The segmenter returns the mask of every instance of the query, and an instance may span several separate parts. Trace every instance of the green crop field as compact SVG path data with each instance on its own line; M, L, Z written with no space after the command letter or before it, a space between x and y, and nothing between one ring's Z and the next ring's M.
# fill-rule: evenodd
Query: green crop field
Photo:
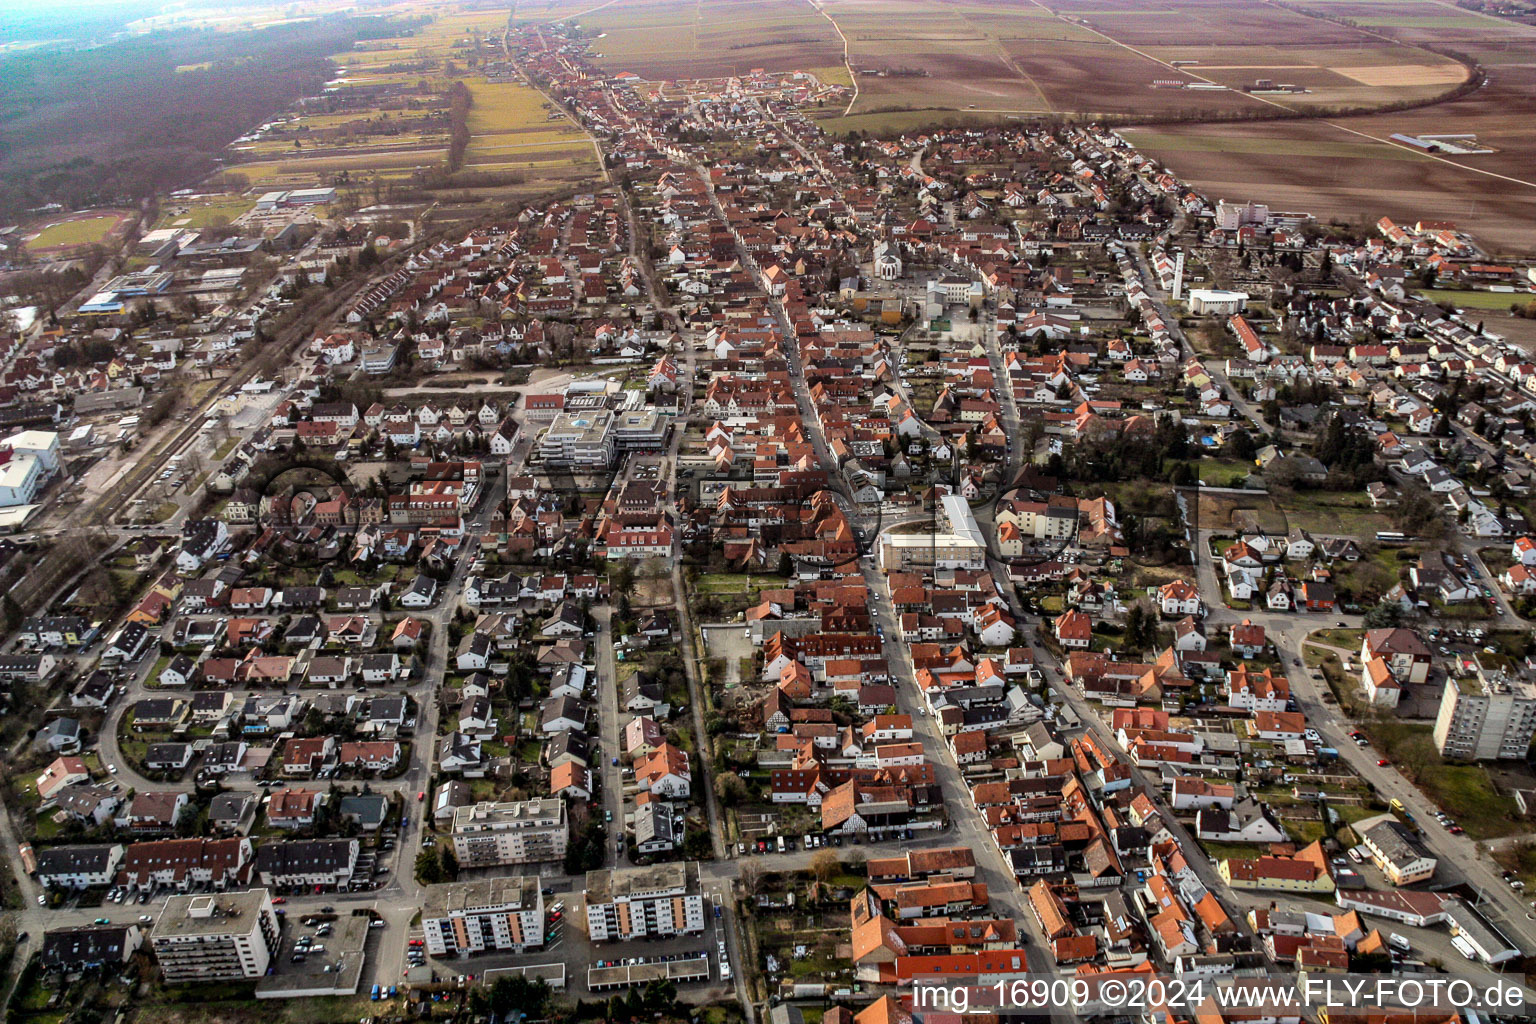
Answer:
M1532 301L1533 297L1529 292L1500 293L1481 291L1468 291L1444 289L1425 290L1422 294L1431 301L1438 303L1443 302L1470 309L1507 311L1511 305L1520 305Z

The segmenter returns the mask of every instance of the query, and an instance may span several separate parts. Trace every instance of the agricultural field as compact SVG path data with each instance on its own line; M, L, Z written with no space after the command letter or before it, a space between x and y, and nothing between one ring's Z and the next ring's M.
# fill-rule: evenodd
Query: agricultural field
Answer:
M457 82L470 89L470 141L461 169L465 174L499 175L496 185L482 179L458 190L459 194L482 200L531 195L592 177L600 170L589 137L534 89L518 82L486 80L478 68L504 58L498 36L514 12L512 7L468 10L456 3L404 0L377 9L379 15L432 20L408 35L359 43L357 48L331 56L339 70L327 108L279 119L261 138L231 147L245 162L232 162L224 169L252 193L278 188L397 182L446 164L450 126L445 95ZM557 4L522 5L521 16L561 17L581 8L557 12Z
M1178 45L1149 48L1147 52L1156 59L1178 65L1185 73L1235 89L1255 86L1259 80L1300 87L1304 92L1261 93L1253 99L1296 109L1368 107L1435 98L1465 81L1469 73L1462 64L1429 51L1374 39L1367 45L1259 45L1240 47Z
M1053 109L1088 113L1194 117L1212 113L1262 113L1264 104L1249 96L1230 90L1210 91L1152 87L1153 81L1198 81L1191 76L1102 39L1083 41L1050 41L1018 39L1006 43L1011 57L1040 84Z
M859 93L848 110L818 110L828 130L899 130L924 123L986 120L1058 112L1097 115L1144 115L1162 120L1264 113L1270 108L1363 108L1431 99L1463 83L1469 73L1461 63L1416 45L1427 40L1346 25L1301 11L1234 0L1200 0L1150 8L1140 0L969 0L937 5L916 0L827 0L818 8L803 0L618 0L585 13L564 2L518 5L517 20L576 18L603 67L652 80L734 74L759 66L774 70L813 70L829 82L856 81ZM1371 14L1328 12L1328 17L1387 19L1394 11L1411 21L1444 18L1486 27L1497 22L1427 0L1342 5L1370 8ZM1262 79L1301 87L1305 92L1252 96L1240 90ZM1152 88L1154 80L1199 83L1202 89ZM1243 45L1192 44L1191 40L1239 40ZM1319 8L1341 5L1313 0Z
M1254 198L1278 208L1308 211L1322 220L1336 219L1368 229L1382 214L1403 220L1440 219L1452 221L1471 233L1492 253L1529 253L1536 250L1536 175L1514 180L1482 174L1476 157L1440 158L1386 142L1386 124L1409 123L1403 116L1378 115L1370 119L1315 120L1223 125L1197 124L1126 130L1127 138L1197 187L1216 196Z
M831 24L806 0L621 0L575 19L590 41L597 64L613 72L629 71L644 79L708 78L742 74L757 66L771 70L801 70L842 65L842 46Z

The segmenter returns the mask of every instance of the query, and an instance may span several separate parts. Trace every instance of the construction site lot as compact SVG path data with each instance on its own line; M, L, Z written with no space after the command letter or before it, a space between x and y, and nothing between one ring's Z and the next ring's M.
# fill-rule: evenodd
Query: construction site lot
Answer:
M92 210L40 220L28 227L24 233L24 245L27 253L36 258L58 257L95 245L106 245L111 239L121 239L132 220L132 213L124 210Z
M1482 172L1482 160L1502 157L1441 157L1385 141L1391 131L1400 131L1410 118L1398 115L1376 115L1373 125L1356 126L1362 119L1274 121L1243 124L1188 124L1124 130L1125 138L1207 195L1241 196L1268 204L1273 208L1308 212L1322 221L1336 220L1367 231L1384 215L1402 221L1445 220L1472 234L1490 254L1529 254L1536 249L1536 175L1494 177ZM1481 92L1473 99L1443 106L1482 106ZM1493 137L1494 130L1478 124L1468 128ZM1436 117L1436 128L1445 130L1446 119ZM1533 101L1527 96L1520 108L1528 110Z

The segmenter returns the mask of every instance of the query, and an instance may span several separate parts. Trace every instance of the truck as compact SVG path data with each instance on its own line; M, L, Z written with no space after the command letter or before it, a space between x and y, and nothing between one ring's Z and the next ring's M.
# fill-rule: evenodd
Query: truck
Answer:
M1388 944L1394 949L1405 954L1412 952L1412 948L1410 942L1404 937L1396 933L1389 933L1387 940Z

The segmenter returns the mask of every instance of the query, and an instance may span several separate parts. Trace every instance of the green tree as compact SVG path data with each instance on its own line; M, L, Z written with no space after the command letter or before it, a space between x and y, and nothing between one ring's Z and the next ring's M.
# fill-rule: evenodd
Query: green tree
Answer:
M420 852L417 856L415 864L415 878L421 884L428 885L441 883L446 880L442 863L435 849L427 849Z
M19 628L25 616L25 612L10 592L6 592L3 598L3 606L5 623L8 631L14 631Z
M487 1000L490 1010L498 1016L505 1015L514 1010L520 1011L530 1019L537 1019L543 1016L550 999L549 985L542 979L530 980L521 976L499 978L491 988Z
M1246 429L1237 429L1229 437L1223 446L1231 457L1245 461L1253 461L1257 451L1254 440Z

